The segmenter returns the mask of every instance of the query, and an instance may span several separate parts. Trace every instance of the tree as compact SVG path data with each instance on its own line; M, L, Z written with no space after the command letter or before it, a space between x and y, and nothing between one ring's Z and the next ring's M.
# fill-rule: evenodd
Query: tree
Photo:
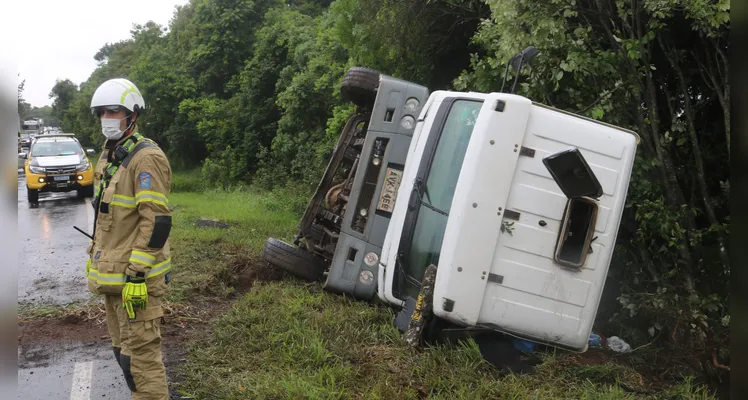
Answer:
M23 97L23 93L25 84L25 80L23 80L18 86L18 111L19 115L23 116L24 115L31 109L31 105L25 101Z
M53 100L52 109L52 113L57 119L62 120L64 119L64 115L78 92L78 86L68 79L62 80L58 79L49 94L49 98Z

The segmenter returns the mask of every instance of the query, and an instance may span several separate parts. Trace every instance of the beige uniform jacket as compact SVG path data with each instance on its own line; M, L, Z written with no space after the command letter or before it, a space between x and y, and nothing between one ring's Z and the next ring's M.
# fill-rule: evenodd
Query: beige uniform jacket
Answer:
M168 289L170 281L171 262L168 238L171 228L171 216L167 200L171 184L171 169L167 157L155 143L137 134L132 134L141 139L134 143L123 139L118 144L132 149L108 182L108 187L102 188L101 182L105 169L113 166L106 160L110 149L105 149L97 165L95 179L96 196L101 195L93 240L88 250L90 258L87 273L89 290L96 294L120 295L128 275L145 277L149 298L148 308L137 313L137 320L147 320L162 316L161 299Z

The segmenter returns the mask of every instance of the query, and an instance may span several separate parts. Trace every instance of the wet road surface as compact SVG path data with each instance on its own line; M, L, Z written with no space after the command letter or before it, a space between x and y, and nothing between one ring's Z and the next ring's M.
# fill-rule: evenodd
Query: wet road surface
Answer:
M90 240L74 229L74 225L89 233L92 229L93 213L89 198L78 198L75 191L64 193L40 193L38 205L28 204L24 171L18 170L18 232L19 247L18 304L63 305L92 298L87 289L85 276L86 250ZM131 398L120 369L113 356L105 326L91 327L89 322L75 321L67 324L50 323L19 327L18 366L18 399L30 400L73 399L77 400L106 399L124 400Z
M85 270L86 256L85 252L90 240L72 227L75 225L90 234L93 223L93 209L90 205L90 198L78 198L75 191L64 193L40 193L38 205L32 205L27 200L25 176L19 172L18 181L18 218L19 252L18 297L19 303L31 302L35 303L63 305L71 302L89 299L90 295L86 288Z

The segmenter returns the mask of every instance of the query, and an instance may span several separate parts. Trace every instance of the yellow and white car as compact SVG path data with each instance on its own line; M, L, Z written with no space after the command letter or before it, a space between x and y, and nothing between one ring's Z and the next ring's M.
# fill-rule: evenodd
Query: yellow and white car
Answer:
M24 165L27 187L27 194L29 203L38 203L38 192L66 192L77 190L78 197L93 197L94 171L91 163L87 156L92 150L85 151L73 134L51 134L34 138L30 145L29 153L20 153L20 157L25 159Z

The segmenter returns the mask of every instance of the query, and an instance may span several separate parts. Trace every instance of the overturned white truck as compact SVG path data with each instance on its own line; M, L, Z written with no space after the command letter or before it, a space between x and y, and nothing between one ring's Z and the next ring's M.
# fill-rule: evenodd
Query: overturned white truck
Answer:
M639 138L637 133L537 103L515 94L436 91L422 105L408 142L407 157L397 183L384 189L396 195L394 206L388 210L384 240L358 252L347 242L337 242L335 252L344 263L357 261L359 256L369 257L363 265L378 264L375 280L358 269L347 272L347 278L375 285L380 299L411 314L416 304L428 303L432 318L450 325L495 330L525 339L575 351L585 351L607 275L624 206ZM377 182L372 198L380 199L384 181L393 176L387 168L380 168L370 182ZM432 291L423 296L424 273L431 264L437 267ZM345 219L377 210L372 203L365 211L349 207ZM340 273L328 273L326 286L342 277ZM377 103L385 94L377 93Z

